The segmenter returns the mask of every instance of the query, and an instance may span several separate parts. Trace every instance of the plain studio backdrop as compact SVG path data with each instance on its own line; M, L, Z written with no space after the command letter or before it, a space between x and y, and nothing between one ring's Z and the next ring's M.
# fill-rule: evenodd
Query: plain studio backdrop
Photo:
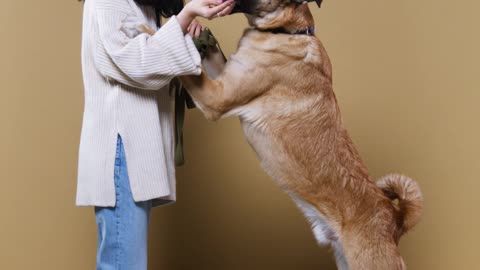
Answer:
M479 175L480 167L480 68L479 1L415 0L392 1L325 0L322 10L311 4L316 21L317 35L323 42L333 62L334 87L347 127L374 179L392 171L404 173L419 181L425 197L425 210L421 223L401 240L401 251L410 269L433 270L478 269L480 214ZM74 0L26 1L3 0L0 9L0 83L0 169L0 269L24 270L28 269L43 270L60 269L77 270L94 269L97 238L93 207L75 208L77 157L83 107L80 53L82 5ZM187 113L185 132L186 165L178 170L178 203L153 210L149 243L149 270L188 270L192 269L219 270L335 270L330 250L317 246L307 223L291 201L261 169L254 153L244 139L238 119L232 118L213 123L206 121L197 109ZM202 21L213 30L228 55L233 53L247 20L238 14L210 22Z

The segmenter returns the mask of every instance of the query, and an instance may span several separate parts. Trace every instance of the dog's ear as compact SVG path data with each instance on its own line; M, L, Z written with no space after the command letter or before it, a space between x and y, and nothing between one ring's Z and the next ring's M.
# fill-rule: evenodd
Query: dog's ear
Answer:
M315 1L317 3L318 7L322 7L321 6L323 0L293 0L291 1L299 4L306 2L311 2Z

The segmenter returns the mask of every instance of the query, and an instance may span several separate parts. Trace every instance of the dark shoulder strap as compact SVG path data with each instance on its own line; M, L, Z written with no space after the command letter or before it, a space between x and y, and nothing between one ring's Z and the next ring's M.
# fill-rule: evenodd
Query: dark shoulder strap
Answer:
M170 90L175 96L175 166L183 166L185 162L184 156L183 137L183 132L185 116L185 106L190 109L194 108L196 107L191 97L186 90L181 84L179 80L176 78L171 81ZM227 60L221 49L216 39L208 28L205 28L201 33L199 37L194 39L194 42L202 58L203 59L208 56L208 52L215 47L221 52L225 60Z

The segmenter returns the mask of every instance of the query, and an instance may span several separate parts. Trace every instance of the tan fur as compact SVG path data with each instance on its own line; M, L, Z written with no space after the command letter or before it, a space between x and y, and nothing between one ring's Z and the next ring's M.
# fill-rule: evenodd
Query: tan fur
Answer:
M420 190L414 181L404 176L388 176L379 182L380 187L372 180L351 139L343 125L341 115L332 87L332 72L330 60L321 42L315 36L276 34L249 29L244 32L237 51L231 58L218 78L211 80L204 71L201 76L184 76L180 78L196 103L208 119L215 120L228 115L239 115L247 139L258 155L264 169L284 189L302 204L313 206L328 223L327 239L335 250L339 269L368 270L406 269L397 246L400 236L417 223L422 210L422 199ZM286 0L257 0L258 15L247 15L251 25L261 29L283 27L289 30L302 29L315 23L307 5L292 3ZM391 200L396 198L400 200L398 208Z

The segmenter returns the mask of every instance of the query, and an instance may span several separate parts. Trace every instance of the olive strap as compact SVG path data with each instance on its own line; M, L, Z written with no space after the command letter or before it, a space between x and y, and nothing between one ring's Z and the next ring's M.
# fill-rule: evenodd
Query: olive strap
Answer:
M185 164L183 141L183 134L185 114L185 105L189 110L196 107L191 97L178 79L176 78L172 80L169 91L175 95L175 118L174 116L175 123L175 166L181 166ZM199 37L193 39L194 43L198 50L202 59L208 56L210 49L216 47L222 54L225 60L226 59L216 39L208 28L204 28L201 32Z

